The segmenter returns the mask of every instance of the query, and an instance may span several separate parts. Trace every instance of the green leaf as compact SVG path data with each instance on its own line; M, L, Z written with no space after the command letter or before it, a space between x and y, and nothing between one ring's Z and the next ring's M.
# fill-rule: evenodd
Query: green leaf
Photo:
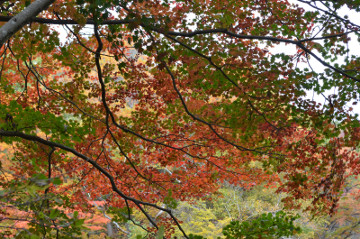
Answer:
M158 230L156 234L156 239L163 239L164 235L164 229L165 231L163 224Z
M51 209L49 216L51 219L56 219L58 217L59 213L60 212L56 209Z
M53 184L58 185L62 184L62 180L58 177L52 179Z

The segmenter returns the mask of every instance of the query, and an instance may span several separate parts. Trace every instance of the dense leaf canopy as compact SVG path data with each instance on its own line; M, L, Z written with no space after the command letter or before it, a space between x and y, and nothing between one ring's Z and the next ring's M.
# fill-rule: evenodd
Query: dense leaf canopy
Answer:
M110 0L34 1L45 2L38 15L34 12L15 30L16 17L31 6L28 0L0 1L2 29L10 29L10 35L3 38L0 53L0 105L1 221L21 220L27 222L23 227L8 227L7 234L29 235L73 237L74 233L81 234L83 219L79 219L77 211L90 212L94 201L106 201L106 207L116 220L132 220L133 210L140 210L150 222L141 226L148 230L161 231L165 228L176 227L187 235L172 212L177 202L209 197L225 182L247 190L256 185L270 186L287 195L283 200L285 207L296 208L304 201L311 201L306 209L314 213L334 213L344 184L349 176L360 174L359 155L354 151L360 140L359 122L354 110L360 98L360 59L357 51L360 26L339 11L346 9L359 18L360 1L265 0L223 1L193 0L158 0L144 1ZM154 210L164 213L159 218Z

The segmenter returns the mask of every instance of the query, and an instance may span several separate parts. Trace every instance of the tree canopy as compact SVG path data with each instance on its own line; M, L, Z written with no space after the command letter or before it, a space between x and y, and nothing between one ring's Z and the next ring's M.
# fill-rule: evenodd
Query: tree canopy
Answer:
M360 98L360 59L358 50L360 26L339 11L346 9L352 14L360 16L360 1L268 0L221 1L195 0L154 0L148 1L107 0L37 1L20 0L16 1L0 1L0 22L0 156L1 218L4 235L72 238L82 233L87 213L94 211L94 205L112 216L115 221L133 221L133 214L138 209L149 221L138 225L156 236L163 235L169 238L175 227L188 239L188 234L173 213L179 201L189 201L214 196L221 185L226 183L247 190L257 185L276 188L277 193L287 193L282 200L286 208L300 208L304 201L309 202L305 209L313 214L335 213L347 179L360 173L359 154L355 151L360 141L360 123L355 109ZM278 215L264 214L263 218L278 218L285 220ZM13 226L12 221L23 221L22 226Z

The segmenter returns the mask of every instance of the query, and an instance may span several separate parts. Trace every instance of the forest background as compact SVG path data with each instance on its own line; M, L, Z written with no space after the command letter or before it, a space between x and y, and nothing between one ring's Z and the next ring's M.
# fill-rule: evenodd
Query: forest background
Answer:
M359 25L337 10L346 8L359 15L360 1L289 1L269 0L245 1L167 1L77 0L73 1L19 0L15 1L0 1L0 45L0 135L1 183L0 234L5 238L102 238L106 236L122 238L170 238L174 237L195 238L281 238L357 238L359 234L359 190L358 186L360 126L356 108L359 100ZM58 25L67 30L66 42L61 42ZM309 97L309 91L318 98Z

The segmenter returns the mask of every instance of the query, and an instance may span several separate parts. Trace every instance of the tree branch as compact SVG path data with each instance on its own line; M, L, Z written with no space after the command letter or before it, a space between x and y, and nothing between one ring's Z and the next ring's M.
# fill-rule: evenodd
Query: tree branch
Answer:
M71 153L76 156L88 162L89 163L100 172L107 178L109 179L112 189L115 192L125 200L132 201L147 217L156 228L157 226L152 220L150 216L146 213L141 205L148 206L164 211L170 215L170 216L175 222L178 227L183 233L184 237L188 238L181 226L175 217L172 213L170 209L163 208L155 204L142 201L132 197L126 195L121 191L117 187L113 176L96 162L85 155L79 152L74 149L59 143L58 143L41 138L35 135L30 135L15 131L6 131L0 129L0 136L9 137L18 137L27 140L40 143L49 146L53 148L59 148L66 151Z
M42 11L48 8L55 0L36 0L36 1L32 3L22 11L15 16L10 19L7 23L0 28L0 47L14 34L19 30L26 24L34 17L36 16Z
M29 22L33 22L45 24L60 25L65 25L63 24L72 25L77 25L80 23L76 21L71 19L51 19L43 18L35 17L37 18L33 18L29 19ZM126 20L107 20L97 23L99 25L109 25L126 24L131 23L136 21L136 19L128 19ZM11 20L13 16L0 16L0 22L7 22ZM85 24L95 25L95 21L91 19L88 19Z

